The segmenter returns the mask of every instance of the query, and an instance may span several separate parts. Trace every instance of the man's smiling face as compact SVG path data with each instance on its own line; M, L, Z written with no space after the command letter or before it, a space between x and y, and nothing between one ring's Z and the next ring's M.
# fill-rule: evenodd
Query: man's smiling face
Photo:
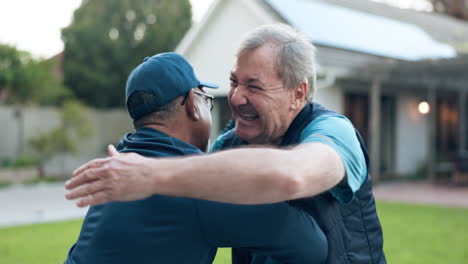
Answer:
M294 97L293 90L285 88L276 68L276 59L277 49L275 45L267 43L253 50L247 51L241 54L238 58L231 73L230 82L229 103L236 125L236 133L238 137L252 144L272 144L276 145L280 143L283 136L286 132L295 115L291 109Z

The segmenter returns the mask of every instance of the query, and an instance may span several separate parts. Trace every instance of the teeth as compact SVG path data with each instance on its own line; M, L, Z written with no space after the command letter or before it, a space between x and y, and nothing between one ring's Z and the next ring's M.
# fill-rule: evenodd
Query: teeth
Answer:
M252 114L242 114L240 115L242 119L252 120L258 117L256 116L258 115Z

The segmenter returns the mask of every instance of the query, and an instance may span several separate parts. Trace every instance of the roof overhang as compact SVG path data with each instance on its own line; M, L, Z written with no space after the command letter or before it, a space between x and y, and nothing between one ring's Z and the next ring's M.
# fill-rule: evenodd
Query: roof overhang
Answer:
M326 3L319 0L265 0L270 6L292 26L305 33L311 38L313 43L342 49L402 60L413 61L428 59L449 58L455 57L457 53L454 47L446 43L442 43L435 40L425 31L416 25L355 10Z

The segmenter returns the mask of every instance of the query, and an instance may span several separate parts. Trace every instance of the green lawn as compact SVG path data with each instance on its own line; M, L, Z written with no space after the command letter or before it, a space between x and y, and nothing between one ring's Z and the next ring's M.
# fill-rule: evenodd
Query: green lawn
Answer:
M384 247L388 263L393 264L438 264L442 263L451 264L468 264L468 209L450 208L446 208L395 203L390 203L378 202L378 210L384 232Z
M39 224L34 225L22 226L0 229L0 264L11 264L9 263L21 264L32 263L30 264L48 263L52 264L59 263L63 263L68 250L78 235L82 221L69 221L57 223Z
M70 247L77 239L82 224L82 220L69 221L43 224L28 225L5 228L0 228L0 264L63 264ZM230 263L230 249L224 248L219 250L214 264L219 264Z
M378 208L384 231L385 250L389 264L438 264L442 263L455 264L468 264L468 209L441 208L426 206L378 202ZM62 263L69 248L77 238L82 221L68 221L64 222L22 226L0 229L0 264L23 264ZM230 250L221 248L214 263L219 264L230 263Z

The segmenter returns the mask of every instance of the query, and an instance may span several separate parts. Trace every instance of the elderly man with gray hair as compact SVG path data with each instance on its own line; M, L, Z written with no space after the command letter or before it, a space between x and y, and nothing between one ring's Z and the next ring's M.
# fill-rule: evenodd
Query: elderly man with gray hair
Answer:
M77 205L84 206L113 201L141 199L153 194L187 197L242 204L258 204L285 201L308 212L317 222L326 235L328 242L328 254L327 263L385 263L381 225L378 218L369 173L369 161L366 148L359 134L347 118L312 102L315 88L315 67L314 47L303 34L286 25L274 24L259 27L246 35L237 53L235 63L230 74L230 90L228 98L235 126L220 136L211 148L214 153L202 156L170 159L150 159L134 154L121 154L102 159L92 160L76 170L66 187L73 190L66 195L68 199L81 198ZM276 263L271 258L257 255L253 252L233 249L235 263ZM238 146L256 146L251 148Z

